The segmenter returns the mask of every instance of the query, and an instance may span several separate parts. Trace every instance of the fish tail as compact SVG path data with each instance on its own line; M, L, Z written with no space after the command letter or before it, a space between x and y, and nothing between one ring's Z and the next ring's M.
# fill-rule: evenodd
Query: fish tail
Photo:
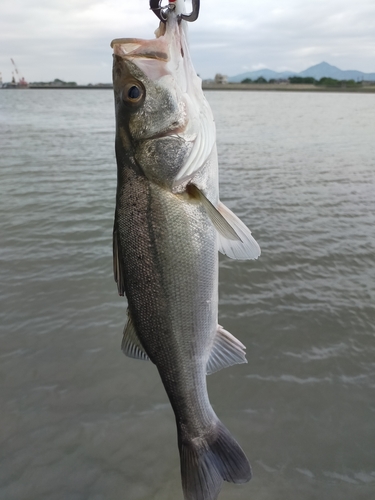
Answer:
M186 441L179 440L179 447L180 451L182 484L185 500L216 500L219 494L223 480L234 483L244 483L250 480L252 476L251 467L243 451L237 442L223 424L218 420L214 429L206 439L197 438Z

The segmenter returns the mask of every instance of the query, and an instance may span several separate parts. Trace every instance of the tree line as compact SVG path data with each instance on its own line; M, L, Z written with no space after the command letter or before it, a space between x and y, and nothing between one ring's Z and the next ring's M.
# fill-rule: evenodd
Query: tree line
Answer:
M296 76L290 77L286 80L279 80L273 79L267 80L262 76L254 80L246 78L240 82L248 84L253 83L260 84L289 82L291 84L312 84L317 86L334 87L355 87L362 84L362 82L357 82L353 79L349 80L338 80L328 77L324 77L318 80L312 77L302 77Z

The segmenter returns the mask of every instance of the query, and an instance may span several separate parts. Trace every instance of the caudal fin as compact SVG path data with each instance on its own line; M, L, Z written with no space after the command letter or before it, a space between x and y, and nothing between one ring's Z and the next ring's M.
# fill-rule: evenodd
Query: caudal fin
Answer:
M218 420L216 425L210 436L204 440L199 438L194 439L188 442L184 442L180 441L179 445L180 451L182 484L185 500L217 500L223 480L235 483L244 483L250 480L252 476L251 467L243 451L237 442L221 422Z

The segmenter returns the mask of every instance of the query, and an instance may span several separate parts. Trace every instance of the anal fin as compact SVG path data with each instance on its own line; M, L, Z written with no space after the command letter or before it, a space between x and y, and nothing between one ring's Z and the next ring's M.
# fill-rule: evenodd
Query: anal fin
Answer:
M213 373L223 368L238 364L247 363L245 350L246 348L242 343L220 325L218 325L217 333L213 344L211 353L206 368L206 373L209 374Z
M137 334L132 320L128 310L128 320L126 325L124 329L122 342L121 347L124 354L129 357L134 359L138 359L146 361L150 359L146 353L139 339Z

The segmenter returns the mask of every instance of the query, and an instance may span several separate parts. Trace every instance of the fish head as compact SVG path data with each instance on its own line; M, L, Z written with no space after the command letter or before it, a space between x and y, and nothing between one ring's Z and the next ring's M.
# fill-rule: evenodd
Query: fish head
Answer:
M151 44L147 41L131 39L121 39L119 43L113 42L114 51L113 80L115 97L116 117L119 123L123 126L127 125L130 138L134 141L141 141L160 136L166 136L185 129L187 119L183 102L173 81L173 77L166 71L166 64L168 60L168 54L165 50L164 44L158 43Z
M116 151L118 155L124 154L133 158L136 166L150 180L170 187L186 184L192 177L206 162L215 144L215 126L211 111L202 91L200 78L196 74L191 62L184 29L178 21L176 16L171 16L166 25L162 24L154 40L146 40L130 38L113 40L112 45L114 51L113 72L116 118Z

